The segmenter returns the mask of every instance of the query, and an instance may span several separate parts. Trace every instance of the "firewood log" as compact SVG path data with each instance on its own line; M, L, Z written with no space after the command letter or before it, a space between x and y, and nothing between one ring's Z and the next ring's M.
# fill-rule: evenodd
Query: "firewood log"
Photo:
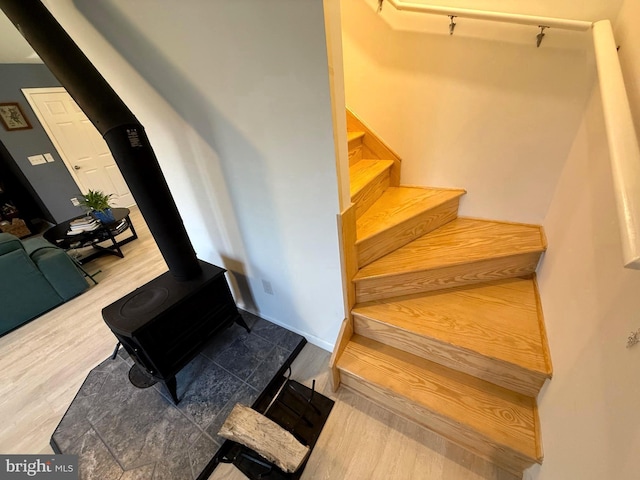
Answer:
M310 451L309 447L302 444L289 432L271 420L250 408L240 404L236 404L219 431L219 435L225 438L241 444L253 450L270 462L278 466L281 470L291 473L295 472L306 459Z

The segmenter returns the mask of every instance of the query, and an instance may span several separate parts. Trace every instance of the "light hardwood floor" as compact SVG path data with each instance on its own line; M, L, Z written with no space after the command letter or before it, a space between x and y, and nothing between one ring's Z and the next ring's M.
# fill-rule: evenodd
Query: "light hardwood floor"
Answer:
M382 408L362 397L342 387L336 395L331 392L328 364L330 354L313 345L307 345L292 365L292 377L309 387L315 378L317 390L335 400L335 405L302 476L301 480L388 480L392 479L405 480L423 479L440 480L516 480L515 476L504 471L432 433ZM231 465L220 464L208 480L242 480L247 478Z
M103 307L165 271L166 266L138 211L133 209L132 219L140 238L124 247L125 258L104 257L89 263L86 268L91 272L102 269L96 278L100 283L79 297L48 313L0 339L0 453L50 453L50 436L89 371L112 353L116 340L103 321L100 312ZM309 386L314 378L318 391L337 400L334 409L304 472L302 479L352 480L393 479L471 480L516 480L513 476L408 421L343 388L335 396L330 389L328 364L330 353L308 344L293 364L293 378ZM246 478L231 466L221 464L210 478L215 479L242 479Z
M140 238L122 247L125 257L103 256L84 266L91 273L102 269L95 277L99 284L83 294L10 333L0 338L0 453L48 453L50 436L88 373L92 368L110 355L116 345L116 339L102 320L101 309L168 269L138 210L134 208L130 217Z

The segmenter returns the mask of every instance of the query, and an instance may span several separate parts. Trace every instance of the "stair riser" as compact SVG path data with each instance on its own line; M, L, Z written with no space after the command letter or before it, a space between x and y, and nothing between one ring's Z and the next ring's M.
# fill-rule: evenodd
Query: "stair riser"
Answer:
M357 243L356 245L358 253L358 264L360 268L407 244L423 235L428 233L455 219L457 215L459 203L459 199L456 198L409 220L403 223Z
M353 166L354 165L359 161L363 159L362 150L363 149L357 148L359 149L351 150L349 152L349 166Z
M352 166L363 158L363 150L362 139L357 139L349 142L348 154L349 154L349 166Z
M422 271L360 279L356 283L356 303L362 303L369 301L437 290L505 278L511 278L523 276L534 273L542 252L530 252L495 259L491 259Z
M359 218L367 209L371 207L390 185L389 169L387 169L379 175L372 181L367 184L361 191L352 196L351 200L356 206L356 218Z
M536 397L547 377L539 372L533 372L516 365L499 360L486 357L474 351L446 343L398 328L392 325L354 314L354 323L355 333L364 336L442 365L523 394L532 397Z
M509 448L496 444L489 439L472 430L467 429L459 423L442 416L415 404L407 399L370 383L353 375L341 369L340 374L341 384L368 398L381 406L426 428L517 475L521 476L524 470L536 462Z

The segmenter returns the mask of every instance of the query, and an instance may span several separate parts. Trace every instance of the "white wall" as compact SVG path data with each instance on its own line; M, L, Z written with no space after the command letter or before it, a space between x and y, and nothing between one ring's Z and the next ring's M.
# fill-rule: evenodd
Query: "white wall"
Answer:
M391 5L385 5L382 14L375 13L375 0L343 1L345 77L347 105L363 118L403 159L401 181L405 184L465 188L468 192L461 205L461 215L527 222L541 222L545 215L559 175L578 127L594 78L589 34L549 30L540 49L535 46L537 28L458 19L454 36L448 36L448 18L395 11Z
M618 44L620 46L619 53L620 60L627 89L627 94L629 98L636 129L640 139L640 83L637 78L640 78L640 29L637 28L637 19L640 18L640 2L629 0L625 0L621 8L615 25L615 29L614 33Z
M544 225L550 246L539 272L539 281L554 369L554 377L540 396L539 403L545 453L544 464L529 471L526 479L551 480L564 478L634 480L639 478L638 455L640 451L640 347L625 348L628 335L640 327L640 272L623 268L608 152L599 93L595 89L562 174ZM617 40L621 46L620 57L637 126L640 110L640 91L636 80L640 67L640 38L633 23L640 13L637 3L628 0L623 4L617 24Z
M544 224L549 247L538 273L541 295L555 375L538 398L545 457L542 467L533 468L524 478L542 480L570 479L591 480L634 480L638 478L638 454L640 447L640 347L626 349L628 334L640 328L640 272L623 268L610 168L599 93L595 90L565 165Z
M47 4L145 126L199 257L222 265L232 271L239 304L307 336L308 340L330 349L344 316L336 223L338 199L322 3L273 0L267 5L259 0L186 2L140 0L134 3L121 1L75 2L110 42L106 42L69 2L54 1ZM262 280L270 281L274 294L269 296L263 289Z

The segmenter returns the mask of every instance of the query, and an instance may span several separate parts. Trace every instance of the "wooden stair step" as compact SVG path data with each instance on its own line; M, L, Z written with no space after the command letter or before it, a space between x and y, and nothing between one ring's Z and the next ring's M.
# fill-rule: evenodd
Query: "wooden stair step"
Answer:
M362 159L363 155L363 143L365 132L359 131L355 132L347 132L348 143L349 165L350 167Z
M390 187L381 196L357 221L356 225L358 265L361 267L408 243L456 218L460 198L466 191L459 189L446 189L411 187Z
M354 133L359 132L364 132L365 134L363 141L363 150L365 158L380 159L388 159L400 161L400 157L387 145L374 132L351 112L347 110L346 115L347 130Z
M354 131L356 132L350 131L352 132L347 132L347 137L349 145L350 145L359 141L361 142L365 134L365 132L361 131Z
M356 299L358 303L397 296L407 295L486 281L524 276L535 272L540 257L546 248L546 241L542 228L538 226L462 218L458 218L360 269L353 279L356 285Z
M406 417L514 473L521 475L524 469L542 460L536 403L534 399L500 387L361 336L354 334L337 363L342 384L364 395L400 415Z
M535 397L547 378L551 377L552 369L537 289L534 278L514 278L384 300L379 300L358 305L353 309L354 329L356 333L523 394Z
M389 160L362 160L350 167L349 171L350 177L350 190L351 200L356 206L356 217L360 217L382 194L390 186L390 169L393 165L393 161Z

